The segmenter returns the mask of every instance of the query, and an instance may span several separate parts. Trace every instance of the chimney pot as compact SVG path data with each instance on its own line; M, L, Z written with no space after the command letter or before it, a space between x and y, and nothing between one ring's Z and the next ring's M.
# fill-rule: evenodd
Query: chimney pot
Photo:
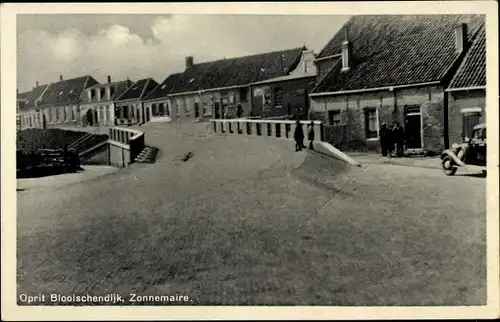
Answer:
M185 59L185 64L186 69L190 68L194 66L194 60L193 56L187 56Z
M60 75L60 81L63 81L63 75Z
M468 43L468 27L466 23L459 23L455 28L455 46L456 52L463 52L467 47Z
M108 83L111 83L111 75L108 75L107 78Z

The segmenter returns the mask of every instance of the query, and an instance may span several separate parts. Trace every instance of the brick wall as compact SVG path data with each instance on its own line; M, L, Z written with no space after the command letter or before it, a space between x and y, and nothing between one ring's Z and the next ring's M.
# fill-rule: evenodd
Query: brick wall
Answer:
M346 127L346 133L343 144L351 148L362 149L379 149L378 139L366 139L364 108L377 108L379 125L383 123L392 124L395 120L405 127L405 106L412 105L420 106L421 110L423 149L428 151L439 152L444 149L444 124L443 117L444 95L443 88L439 86L428 86L419 88L397 89L393 91L383 91L344 95L339 95L322 98L311 97L311 109L310 114L311 118L324 119L326 123L330 122L324 109L340 111L341 124Z
M450 144L454 143L458 143L462 141L463 120L463 116L461 112L462 108L474 108L478 107L482 109L482 113L480 122L486 122L485 117L485 100L486 92L482 90L470 91L450 92L447 94L449 99L449 132Z

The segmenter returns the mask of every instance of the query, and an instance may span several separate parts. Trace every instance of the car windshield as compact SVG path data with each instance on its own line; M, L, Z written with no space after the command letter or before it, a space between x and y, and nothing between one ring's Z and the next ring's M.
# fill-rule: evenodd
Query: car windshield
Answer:
M473 134L473 138L477 140L485 140L486 138L486 129L476 129Z

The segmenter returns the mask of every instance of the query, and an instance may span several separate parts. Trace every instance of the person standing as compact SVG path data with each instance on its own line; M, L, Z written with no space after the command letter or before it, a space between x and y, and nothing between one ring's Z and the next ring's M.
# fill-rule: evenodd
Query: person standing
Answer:
M241 104L238 104L237 109L237 117L238 119L242 117L243 111Z
M381 125L380 132L380 140L381 150L382 156L387 156L388 148L388 144L389 132L387 128L386 123L382 123Z
M309 145L309 149L312 150L314 150L313 146L313 142L315 137L314 128L314 121L311 121L310 125L309 123L308 136L308 140L310 141Z
M403 130L398 122L394 122L393 132L392 130L395 145L396 155L399 157L403 157L404 151L404 146L403 148L404 142L404 130Z
M304 139L304 132L303 134L302 124L301 124L299 119L297 119L296 122L296 127L294 133L294 137L296 144L296 152L298 151L302 151L302 149L304 145L303 141Z

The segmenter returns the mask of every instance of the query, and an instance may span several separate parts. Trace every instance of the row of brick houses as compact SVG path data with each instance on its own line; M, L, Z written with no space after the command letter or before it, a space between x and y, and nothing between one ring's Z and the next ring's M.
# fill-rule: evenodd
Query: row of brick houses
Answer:
M467 119L462 117L462 108L470 108L484 116L485 104L485 44L484 15L447 15L395 16L356 16L350 19L316 57L318 72L316 86L310 95L311 101L310 117L322 120L331 127L332 141L349 148L377 148L379 144L379 134L380 124L398 122L404 127L406 136L406 150L411 151L420 151L438 152L450 145L450 140L459 141L462 133L470 130L474 123L481 122L483 118Z
M136 124L160 118L171 120L193 120L207 118L223 118L246 117L277 118L296 117L323 120L328 131L325 136L335 143L346 148L374 149L379 147L379 130L382 123L400 122L406 133L406 150L411 151L440 151L470 132L474 125L485 120L485 15L397 15L375 16L353 16L333 37L317 55L305 47L195 64L193 56L187 57L184 72L171 74L160 85L150 78L133 82L128 80L113 83L109 77L107 84L100 84L90 76L83 77L35 87L31 92L18 94L19 113L26 118L26 112L43 111L48 123L72 122L77 126L95 125ZM41 122L38 116L31 126L37 126Z

